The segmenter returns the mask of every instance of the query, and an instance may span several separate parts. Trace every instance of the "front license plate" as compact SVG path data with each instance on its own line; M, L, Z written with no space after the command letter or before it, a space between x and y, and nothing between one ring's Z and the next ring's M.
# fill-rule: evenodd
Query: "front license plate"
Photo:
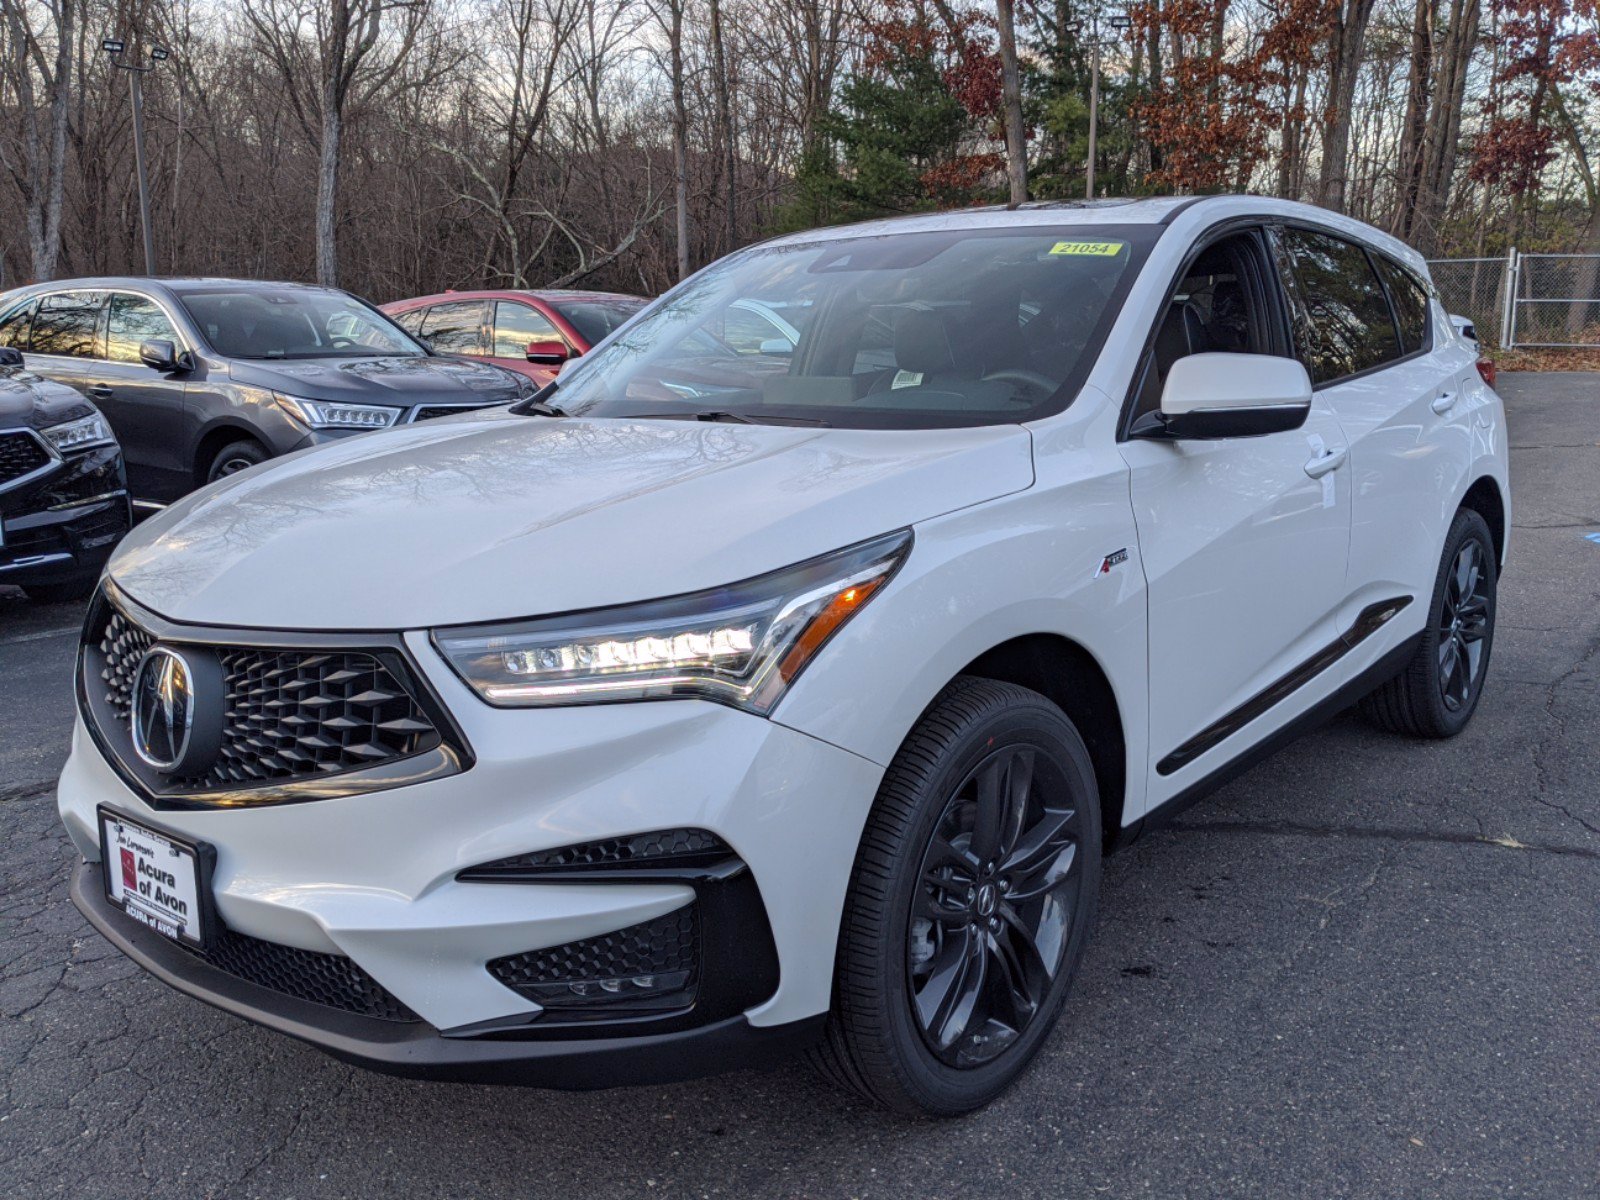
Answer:
M211 849L161 833L104 808L99 810L105 885L110 899L133 918L169 938L197 946L205 945L206 923L206 888L209 874L205 851Z

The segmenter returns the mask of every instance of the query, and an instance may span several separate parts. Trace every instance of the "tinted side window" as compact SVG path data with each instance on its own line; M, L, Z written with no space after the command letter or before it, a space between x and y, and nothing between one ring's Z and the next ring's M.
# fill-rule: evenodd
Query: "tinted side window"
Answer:
M1399 323L1403 352L1409 354L1431 346L1429 315L1429 300L1427 291L1410 271L1381 255L1374 255L1381 273L1387 285Z
M33 325L30 348L33 353L77 357L94 357L101 298L99 293L56 293L42 297Z
M144 340L159 339L171 341L176 349L182 347L174 327L162 309L153 301L145 297L124 293L115 293L109 299L106 357L115 362L136 363L140 361L140 345Z
M556 327L541 313L529 306L518 302L498 301L495 305L493 357L517 359L525 359L527 345L534 341L564 341Z
M23 350L28 350L30 323L37 303L31 299L14 307L0 319L0 345L13 347Z
M443 354L468 355L482 355L481 330L483 307L479 301L440 304L430 309L423 321L421 333L436 352Z
M1381 365L1402 354L1386 297L1363 248L1334 236L1289 227L1283 231L1283 238L1305 310L1302 320L1296 321L1296 346L1315 383L1324 383Z

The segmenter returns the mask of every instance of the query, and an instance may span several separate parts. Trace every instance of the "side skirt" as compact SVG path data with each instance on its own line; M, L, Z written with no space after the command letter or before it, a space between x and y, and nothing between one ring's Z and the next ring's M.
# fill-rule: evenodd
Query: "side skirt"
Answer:
M1317 704L1162 804L1120 832L1110 846L1111 851L1123 849L1137 840L1147 829L1159 827L1273 754L1284 746L1319 727L1404 669L1416 651L1425 631L1419 630Z
M1369 605L1360 612L1346 631L1257 694L1221 717L1157 762L1157 772L1163 776L1172 774L1261 716L1343 658L1410 604L1413 597L1403 595Z

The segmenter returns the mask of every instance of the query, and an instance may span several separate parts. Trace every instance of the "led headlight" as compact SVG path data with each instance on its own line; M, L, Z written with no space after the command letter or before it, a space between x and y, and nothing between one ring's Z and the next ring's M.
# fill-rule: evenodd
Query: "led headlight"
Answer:
M402 410L396 407L315 400L274 393L277 403L302 424L312 429L382 429L395 424Z
M60 453L68 453L113 443L114 439L108 424L100 414L96 413L44 429L40 432Z
M889 581L911 546L911 532L901 531L738 584L669 599L502 625L456 628L434 631L435 646L487 703L502 707L544 706L692 697L719 701L760 714L767 713L822 646Z

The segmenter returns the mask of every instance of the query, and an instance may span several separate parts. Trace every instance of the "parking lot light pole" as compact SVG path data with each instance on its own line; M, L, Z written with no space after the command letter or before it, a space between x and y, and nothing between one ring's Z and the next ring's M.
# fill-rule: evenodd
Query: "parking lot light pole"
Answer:
M1097 152L1098 114L1100 86L1101 46L1098 9L1091 15L1090 36L1092 57L1091 86L1085 199L1093 201L1095 193L1095 176ZM1131 19L1125 14L1115 14L1108 17L1107 24L1111 29L1121 32L1129 28Z
M131 62L124 62L121 57L127 49L125 40L107 38L102 43L102 48L110 57L113 67L129 72L136 168L146 275L155 275L155 260L144 147L141 76L170 56L164 47L152 47L150 54L151 64L141 66Z

